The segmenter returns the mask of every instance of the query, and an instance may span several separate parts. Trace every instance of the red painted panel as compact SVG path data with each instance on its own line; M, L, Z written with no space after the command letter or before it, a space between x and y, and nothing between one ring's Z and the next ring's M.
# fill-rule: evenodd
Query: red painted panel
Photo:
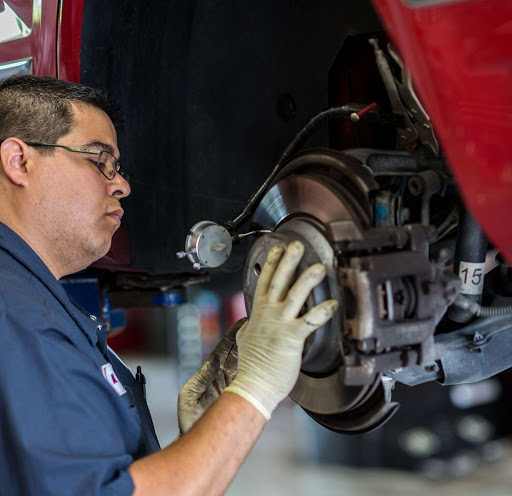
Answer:
M508 260L512 263L512 156L509 145L512 134L512 2L508 0L478 0L446 3L412 8L405 1L389 0L372 0L412 75L415 85L430 116L461 190L464 200L491 239Z
M58 60L58 77L65 80L79 83L81 80L81 42L82 24L84 5L84 0L75 0L71 1L65 1L62 3L61 12L58 29L58 44L57 48Z

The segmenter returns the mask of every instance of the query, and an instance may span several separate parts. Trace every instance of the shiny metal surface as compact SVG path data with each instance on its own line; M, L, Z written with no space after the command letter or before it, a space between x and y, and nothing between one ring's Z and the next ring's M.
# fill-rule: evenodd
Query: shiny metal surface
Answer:
M342 367L334 373L325 377L313 377L301 372L295 386L289 396L298 404L305 409L319 414L330 415L344 412L354 407L366 397L370 386L347 386L343 384Z
M25 74L32 74L33 70L32 58L28 58L3 64L0 65L0 82L14 75Z
M8 4L7 2L4 2L5 9L0 14L0 43L4 43L25 38L31 35L31 30Z
M282 179L270 189L263 199L255 212L252 223L262 229L274 229L285 219L294 214L308 214L325 224L336 220L348 220L353 218L347 207L333 190L316 179L306 176L290 176Z
M399 407L399 403L388 401L385 383L379 379L375 384L375 388L364 397L355 407L348 411L337 415L326 415L306 410L307 413L318 423L331 430L346 434L357 434L372 431L383 424L396 413Z
M216 268L223 264L230 256L232 249L232 239L230 233L223 227L211 221L201 221L193 226L185 241L185 252L181 252L177 254L178 258L182 258L186 255L193 265L194 269L209 268Z

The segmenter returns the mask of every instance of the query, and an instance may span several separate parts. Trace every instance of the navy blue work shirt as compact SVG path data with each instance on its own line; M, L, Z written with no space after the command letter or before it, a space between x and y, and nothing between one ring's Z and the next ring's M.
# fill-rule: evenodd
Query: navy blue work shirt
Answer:
M18 496L73 495L131 495L135 489L128 468L133 461L159 449L151 418L140 387L124 364L107 347L104 326L95 318L76 305L35 252L14 232L0 222L0 495Z

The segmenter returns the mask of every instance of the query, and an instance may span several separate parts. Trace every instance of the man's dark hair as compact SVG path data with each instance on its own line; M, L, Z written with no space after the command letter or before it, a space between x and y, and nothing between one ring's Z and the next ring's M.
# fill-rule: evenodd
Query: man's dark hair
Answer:
M121 125L122 118L120 108L104 90L100 90L83 85L47 77L28 75L11 76L0 84L0 142L10 137L16 137L26 141L35 141L49 143L56 143L58 139L67 134L72 130L74 122L72 107L72 103L92 106L105 112L116 127ZM40 152L52 153L52 149L40 148Z

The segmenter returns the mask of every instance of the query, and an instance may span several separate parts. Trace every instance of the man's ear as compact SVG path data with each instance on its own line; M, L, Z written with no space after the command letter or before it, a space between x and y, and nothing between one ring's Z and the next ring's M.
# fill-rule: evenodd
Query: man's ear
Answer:
M0 147L0 152L1 164L4 172L11 182L20 186L25 186L27 182L27 157L29 154L29 148L22 140L12 137L3 141Z

